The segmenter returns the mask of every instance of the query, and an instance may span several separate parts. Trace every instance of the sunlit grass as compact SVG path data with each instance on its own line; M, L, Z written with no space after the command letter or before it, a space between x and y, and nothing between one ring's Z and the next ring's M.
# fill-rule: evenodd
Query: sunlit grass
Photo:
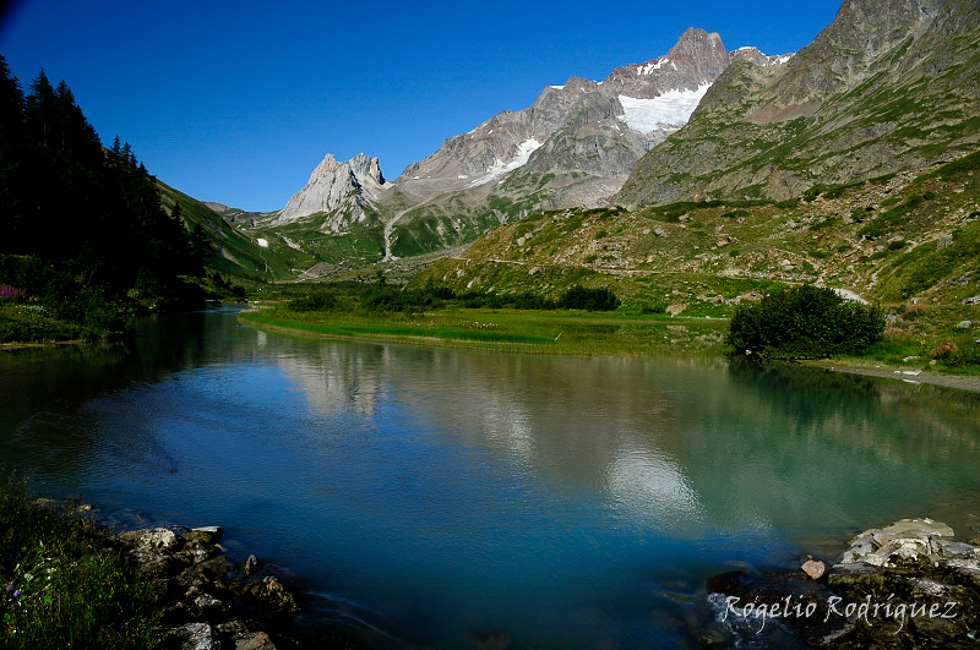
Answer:
M359 315L330 312L291 312L276 310L242 313L241 320L259 327L278 329L302 335L330 338L439 345L503 351L571 355L721 353L721 341L727 322L719 319L673 318L662 315L640 315L562 311L539 311L462 309L418 314Z

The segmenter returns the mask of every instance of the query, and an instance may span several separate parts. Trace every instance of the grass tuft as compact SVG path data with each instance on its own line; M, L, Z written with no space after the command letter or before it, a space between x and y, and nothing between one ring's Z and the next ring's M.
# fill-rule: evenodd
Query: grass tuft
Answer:
M68 511L56 512L29 501L20 489L9 481L0 488L0 647L11 650L36 650L72 648L133 649L152 648L159 640L158 622L161 610L158 592L150 579L129 563L104 533L91 523Z

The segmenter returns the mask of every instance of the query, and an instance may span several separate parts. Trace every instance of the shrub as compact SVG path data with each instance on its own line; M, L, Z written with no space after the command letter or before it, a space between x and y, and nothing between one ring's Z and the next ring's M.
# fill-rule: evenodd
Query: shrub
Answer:
M575 285L566 291L559 299L557 303L559 308L568 309L580 309L590 311L613 311L620 305L620 301L610 289L604 288L591 289Z
M326 291L318 290L293 298L288 304L288 308L293 311L303 312L316 311L330 311L334 309L338 306L339 301L333 294Z
M944 366L958 368L971 365L976 366L980 365L980 345L972 344L957 347L942 355L937 357Z
M881 307L864 305L844 300L831 289L802 285L770 294L758 303L744 303L735 309L725 341L739 352L750 352L774 358L817 358L836 353L860 351L881 340L884 330L884 315Z

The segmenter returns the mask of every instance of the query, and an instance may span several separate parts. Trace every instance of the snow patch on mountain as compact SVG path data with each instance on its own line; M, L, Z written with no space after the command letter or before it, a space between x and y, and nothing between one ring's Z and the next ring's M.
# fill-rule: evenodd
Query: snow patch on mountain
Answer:
M525 165L528 161L532 153L542 146L542 143L533 138L530 138L519 145L518 150L514 158L507 162L497 159L487 172L470 183L468 187L474 187L485 184L494 180L513 170Z
M619 94L619 101L623 108L625 114L621 119L630 128L641 133L647 134L662 128L678 128L686 124L711 84L703 84L695 90L673 90L651 99L639 99Z
M671 60L665 56L659 58L654 62L639 66L637 69L637 74L643 76L651 74L654 71L658 70ZM671 62L675 70L676 70L676 66Z

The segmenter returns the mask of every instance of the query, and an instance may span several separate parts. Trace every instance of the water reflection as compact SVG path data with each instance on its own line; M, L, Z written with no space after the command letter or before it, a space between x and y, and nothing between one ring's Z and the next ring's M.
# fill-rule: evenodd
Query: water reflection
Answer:
M473 629L507 629L513 645L649 647L652 637L676 644L676 601L655 594L696 592L703 578L732 562L776 563L832 534L910 515L942 518L966 534L977 521L980 404L972 397L894 382L818 372L795 366L764 366L695 359L578 359L497 355L430 348L337 343L289 338L236 325L233 313L189 314L147 322L126 345L78 350L49 350L0 355L0 453L6 462L36 477L39 490L55 496L77 493L109 506L139 508L163 519L196 525L219 523L251 550L302 571L318 592L340 594L354 602L360 619L414 643L447 648L465 645Z

